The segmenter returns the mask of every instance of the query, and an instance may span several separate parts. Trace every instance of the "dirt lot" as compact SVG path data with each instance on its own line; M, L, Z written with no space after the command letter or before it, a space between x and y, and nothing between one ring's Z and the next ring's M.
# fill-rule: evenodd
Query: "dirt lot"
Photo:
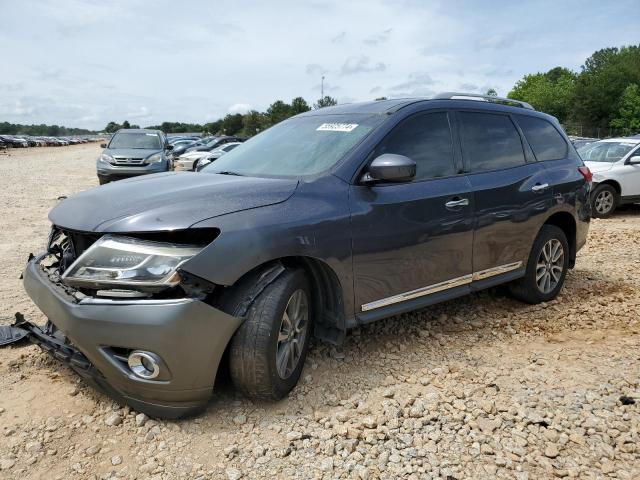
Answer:
M605 221L593 221L588 246L580 252L576 268L570 273L562 296L550 304L529 307L507 298L499 288L353 331L342 348L337 350L318 343L313 346L302 381L290 397L278 403L255 403L238 396L228 382L221 385L204 415L179 422L157 422L121 407L79 382L73 374L32 346L0 349L0 478L82 479L87 478L437 478L640 478L640 321L640 208L630 208ZM94 144L69 147L16 150L9 156L0 155L0 195L3 212L0 245L0 324L10 323L16 310L41 323L45 320L25 294L18 279L28 253L42 251L49 227L47 214L60 197L97 185L94 169L99 146Z

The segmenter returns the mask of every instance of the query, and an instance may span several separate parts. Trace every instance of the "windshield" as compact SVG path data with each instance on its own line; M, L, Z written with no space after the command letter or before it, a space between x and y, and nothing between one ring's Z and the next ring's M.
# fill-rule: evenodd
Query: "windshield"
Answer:
M154 133L116 133L109 144L108 148L113 149L161 149L160 137Z
M317 174L326 171L342 159L345 154L385 120L385 115L323 115L294 118L280 123L257 135L226 154L204 169L203 172L210 173L230 172L241 175L298 177Z
M595 142L579 147L577 150L579 154L584 161L613 163L619 161L637 145L636 143L626 142Z

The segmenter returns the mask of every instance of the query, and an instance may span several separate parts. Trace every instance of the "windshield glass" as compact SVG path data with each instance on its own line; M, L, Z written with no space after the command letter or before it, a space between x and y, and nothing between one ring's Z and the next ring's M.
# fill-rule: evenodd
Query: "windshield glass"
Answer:
M386 119L384 115L323 115L292 118L276 125L250 139L211 164L202 171L208 173L231 172L242 175L298 177L317 174L326 171L334 165L353 147Z
M619 161L637 145L636 143L626 142L595 142L578 148L577 150L579 154L584 161L603 162L613 163Z
M108 148L113 149L161 149L161 143L158 134L152 133L116 133L109 144Z

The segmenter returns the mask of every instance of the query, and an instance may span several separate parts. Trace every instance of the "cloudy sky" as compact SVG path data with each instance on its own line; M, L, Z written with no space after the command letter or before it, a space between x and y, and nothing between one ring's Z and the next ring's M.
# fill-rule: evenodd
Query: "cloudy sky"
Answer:
M0 0L0 44L4 53L0 78L0 121L19 123L44 123L100 129L110 120L148 125L164 121L204 122L251 108L263 110L274 100L303 96L310 104L320 96L320 79L325 75L325 91L343 103L378 97L426 96L441 91L481 92L493 87L503 96L522 75L560 65L578 70L587 56L599 48L638 43L638 0L595 1L585 0L513 1L433 0L264 1L86 0L24 1Z

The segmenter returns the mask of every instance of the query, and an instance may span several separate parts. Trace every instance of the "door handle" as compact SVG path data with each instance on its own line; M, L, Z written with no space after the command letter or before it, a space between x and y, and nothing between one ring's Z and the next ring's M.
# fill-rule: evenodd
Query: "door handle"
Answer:
M537 184L535 185L531 188L532 192L541 192L545 190L549 187L549 184L547 183L543 183L545 184Z
M445 203L446 208L452 208L464 206L468 206L470 201L466 198L461 198L456 200L451 200Z

